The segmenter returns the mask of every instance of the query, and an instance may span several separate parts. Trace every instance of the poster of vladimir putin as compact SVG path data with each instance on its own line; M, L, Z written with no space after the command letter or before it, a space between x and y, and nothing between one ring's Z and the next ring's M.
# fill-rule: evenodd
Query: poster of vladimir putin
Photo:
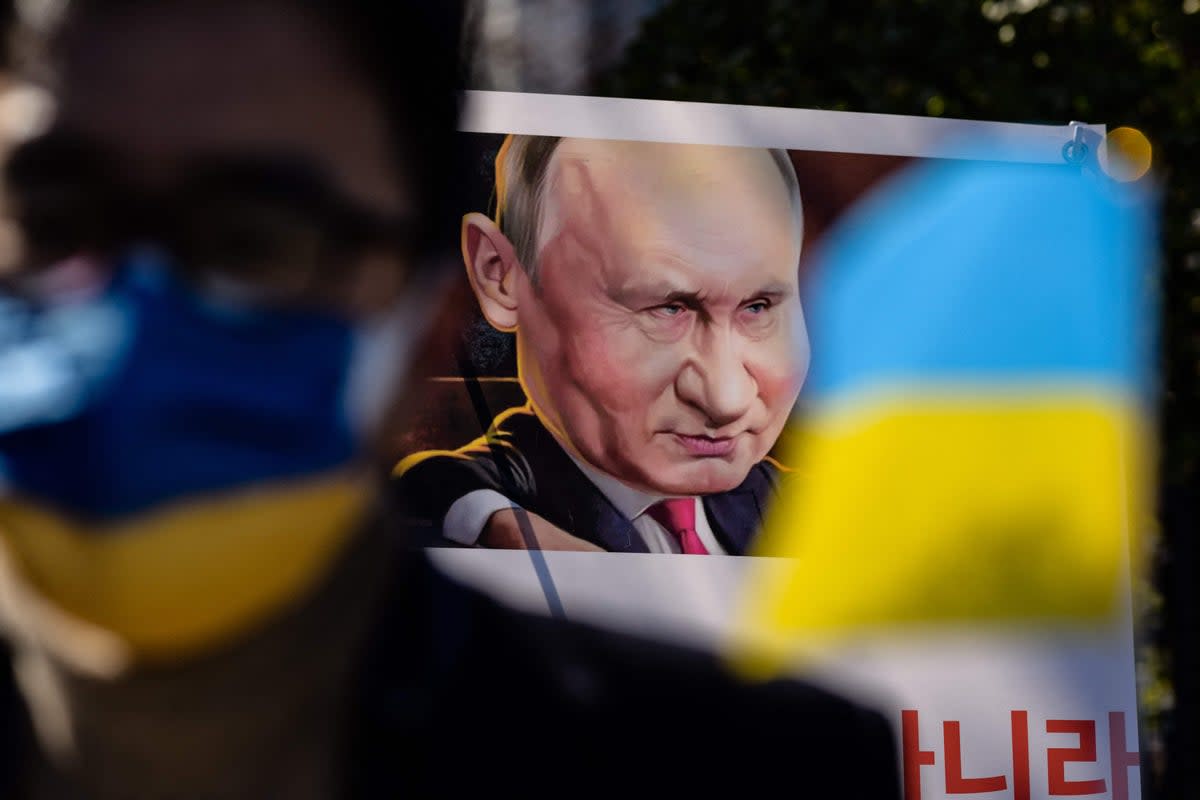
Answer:
M808 347L799 291L798 266L804 238L803 206L796 173L786 150L508 135L494 158L496 214L467 213L462 222L462 253L468 279L483 317L492 329L513 335L520 398L456 448L411 452L394 470L396 484L409 509L429 521L446 541L466 546L730 555L745 553L786 470L769 456L796 400L807 367Z
M460 224L461 259L452 259L453 295L421 381L412 381L414 409L388 451L402 525L412 544L457 547L422 554L453 577L525 612L666 638L728 654L728 644L766 642L774 625L804 650L800 665L841 692L866 692L896 725L908 795L949 796L979 786L1025 794L1054 783L1108 784L1114 797L1136 797L1136 688L1128 597L1106 592L1109 611L1072 631L1054 614L1022 630L1015 617L978 618L980 596L993 586L998 608L1031 608L1027 564L1069 519L1094 543L1093 512L1044 515L1074 493L1074 476L1117 475L1065 450L996 434L998 423L1048 408L1020 393L1045 384L1041 353L1069 351L1021 337L1027 310L1089 353L1108 352L1108 324L1081 329L1059 319L1060 297L1103 310L1104 283L1123 296L1134 275L1111 267L1134 250L1107 247L1093 222L1064 226L1029 209L1064 205L1014 188L1020 183L1067 186L1072 172L1097 189L1096 175L1069 162L1081 128L788 109L564 96L478 93L460 134L472 167L451 224ZM1064 778L1058 753L1090 737L1106 742L1080 764L1079 782ZM1022 295L1031 277L1049 293L1014 316L995 298ZM1032 474L1033 451L1066 468L1044 484ZM1107 443L1121 427L1088 412ZM960 393L946 375L984 380ZM1045 599L1064 597L1050 568ZM1129 586L1127 572L1113 567L1111 587ZM975 163L963 153L1020 157ZM1099 509L1082 490L1078 509ZM966 591L953 578L973 570ZM981 439L962 435L976 419ZM1025 463L1028 475L996 464Z

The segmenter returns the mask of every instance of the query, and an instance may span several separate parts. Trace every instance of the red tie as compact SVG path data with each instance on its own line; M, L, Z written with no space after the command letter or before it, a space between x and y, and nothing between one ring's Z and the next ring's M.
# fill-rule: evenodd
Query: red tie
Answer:
M649 516L665 528L680 541L682 552L686 554L708 555L708 551L701 541L695 529L695 506L696 502L694 498L680 498L661 501L646 509Z

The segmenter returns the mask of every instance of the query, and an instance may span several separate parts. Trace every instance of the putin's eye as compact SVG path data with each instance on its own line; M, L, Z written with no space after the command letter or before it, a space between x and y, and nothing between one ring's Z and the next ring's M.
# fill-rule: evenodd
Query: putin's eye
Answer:
M676 317L681 315L688 310L682 303L668 303L663 305L655 306L649 310L653 313L665 317Z
M754 315L759 315L764 313L769 309L771 304L765 300L759 300L746 305L744 309Z

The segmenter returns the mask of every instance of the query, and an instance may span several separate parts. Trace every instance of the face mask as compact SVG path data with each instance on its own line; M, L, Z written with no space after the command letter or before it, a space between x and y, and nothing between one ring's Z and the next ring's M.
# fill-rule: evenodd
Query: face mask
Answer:
M359 524L372 499L372 475L361 465L402 381L426 316L423 291L375 320L357 323L315 311L261 307L250 301L245 287L186 285L160 256L146 251L124 262L105 282L59 294L35 309L8 299L0 310L0 538L37 591L65 611L117 635L140 658L172 658L202 650L268 617L317 580Z
M132 257L117 270L108 285L90 297L54 299L36 311L9 301L0 307L0 473L9 490L83 517L101 519L136 512L182 497L265 481L303 477L347 465L364 452L390 406L424 320L419 295L380 317L358 324L313 310L256 307L237 286L213 285L200 290L179 280L161 256L147 250Z

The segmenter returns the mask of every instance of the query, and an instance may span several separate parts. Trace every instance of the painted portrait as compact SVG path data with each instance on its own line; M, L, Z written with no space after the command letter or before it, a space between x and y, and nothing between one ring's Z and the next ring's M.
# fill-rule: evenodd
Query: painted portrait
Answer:
M451 442L445 425L428 447L408 450L393 472L393 482L405 508L431 531L433 543L494 548L726 555L746 554L775 495L795 476L771 455L804 382L810 352L800 288L800 266L806 246L806 205L794 155L781 149L511 135L503 138L491 161L491 212L469 211L460 223L463 267L478 314L469 351L507 350L509 367L456 365L461 388L473 396L478 425Z

